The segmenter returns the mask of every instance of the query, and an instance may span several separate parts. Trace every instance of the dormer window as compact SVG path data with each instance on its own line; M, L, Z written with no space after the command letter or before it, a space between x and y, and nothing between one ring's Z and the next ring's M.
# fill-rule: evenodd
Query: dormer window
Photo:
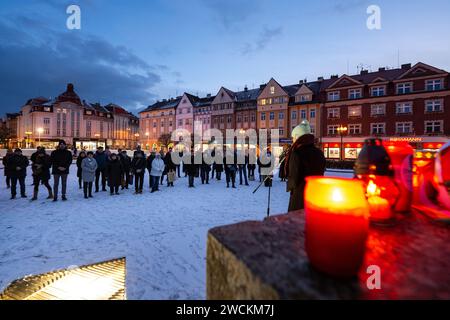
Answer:
M329 92L328 95L328 100L331 101L336 101L340 100L340 92L338 91L334 91L336 92Z
M441 90L443 86L442 85L442 80L440 79L435 79L433 80L427 80L426 83L426 87L427 91L436 91Z
M358 99L362 97L362 90L360 89L350 89L349 92L349 99Z
M412 83L399 83L401 84L397 84L397 94L407 94L412 92Z
M381 87L374 87L371 89L371 93L372 97L376 97L385 96L385 87L383 86Z

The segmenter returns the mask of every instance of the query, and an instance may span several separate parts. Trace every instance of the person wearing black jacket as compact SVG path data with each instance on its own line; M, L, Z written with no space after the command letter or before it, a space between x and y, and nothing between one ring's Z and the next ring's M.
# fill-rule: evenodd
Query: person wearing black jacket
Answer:
M146 160L142 154L143 153L137 152L133 158L132 162L131 163L131 170L134 176L135 184L135 194L142 194L143 190L144 177L145 173L146 164Z
M147 158L146 163L146 167L149 173L149 188L151 189L153 188L151 175L152 163L156 156L155 150L154 152L153 150Z
M199 165L197 164L195 164L195 157L194 152L192 149L190 155L191 160L189 164L187 163L183 163L183 165L185 168L185 172L188 176L189 182L189 188L194 188L194 183L195 177L198 177L199 175Z
M27 168L29 165L29 161L26 157L22 155L21 149L16 149L10 157L7 162L7 169L10 174L11 180L11 199L15 199L17 194L17 182L19 182L21 195L22 198L26 198L25 187L25 180L27 173Z
M7 162L8 164L8 159L13 155L13 151L10 149L8 149L6 154L3 158L2 161L4 168L4 175L6 178L6 184L8 190L11 186L11 173L9 172Z
M206 155L206 151L203 155L201 168L200 172L202 185L203 184L209 184L209 173L211 170L211 165L206 163L205 159Z
M119 155L120 160L122 164L123 169L122 186L122 190L127 189L128 189L130 184L131 184L131 177L130 173L131 169L131 158L127 155L127 151L123 150Z
M51 158L46 152L44 148L40 148L33 159L32 167L34 187L34 191L32 201L36 201L38 198L39 185L42 183L48 190L48 195L47 199L53 199L53 193L49 183L50 178Z
M104 150L103 147L98 147L98 148L94 156L94 158L96 161L98 166L96 171L95 184L95 193L99 192L99 187L100 177L101 175L102 191L106 191L106 169L108 158L108 156Z
M173 188L173 180L172 180L175 176L175 172L177 168L177 164L176 166L175 164L172 157L173 157L173 149L169 147L169 151L164 158L165 166L165 170L167 171L168 181L167 186L172 186ZM169 176L171 177L169 180Z
M230 181L232 184L232 188L236 188L235 184L236 178L236 174L238 169L237 164L237 155L235 152L232 157L229 158L231 159L227 159L227 156L225 156L223 161L225 170L226 178L227 188L229 188Z
M310 176L323 176L326 168L326 160L322 151L315 146L315 139L311 132L309 122L304 121L292 131L292 136L294 143L286 154L285 176L287 177L287 192L290 192L289 212L296 211L304 208L304 192L306 185L306 178Z
M119 195L119 187L120 187L123 174L123 167L121 162L117 155L113 152L110 157L110 160L108 161L106 170L108 178L108 182L110 189L110 195L115 195L113 194Z
M66 196L67 184L67 178L69 174L69 168L72 163L73 159L72 153L68 149L67 151L67 146L64 140L60 140L58 148L51 153L52 172L54 179L54 189L53 187L54 202L58 201L59 183L61 179L62 191L62 200L65 201L67 200Z
M82 162L86 157L87 156L85 151L81 151L78 156L76 164L77 166L77 174L79 186L79 190L83 188L82 179Z

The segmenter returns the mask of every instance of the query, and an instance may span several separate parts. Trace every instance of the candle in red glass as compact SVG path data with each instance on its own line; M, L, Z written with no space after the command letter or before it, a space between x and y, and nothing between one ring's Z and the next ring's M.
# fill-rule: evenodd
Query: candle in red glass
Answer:
M377 222L385 222L390 221L393 217L390 203L387 199L380 197L381 192L379 188L371 179L367 187L367 194L370 212L370 220Z
M392 142L384 141L383 144L391 160L395 175L395 181L397 185L399 193L399 196L395 205L394 210L397 212L406 212L410 211L412 202L413 182L413 175L412 170L414 150L410 144L404 141L397 142Z
M305 210L306 228L305 233L306 237L305 244L307 254L312 265L321 271L330 275L340 277L350 277L356 275L362 264L366 247L369 224L369 209L362 182L357 180L317 177L309 177L305 192Z

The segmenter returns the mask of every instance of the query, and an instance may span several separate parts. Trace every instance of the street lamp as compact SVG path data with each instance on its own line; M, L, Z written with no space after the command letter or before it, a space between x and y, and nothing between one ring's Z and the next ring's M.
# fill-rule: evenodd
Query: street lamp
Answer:
M30 143L30 137L33 133L29 131L27 131L25 132L26 138L26 148L29 148L30 146L29 147Z
M340 149L340 159L341 161L344 160L344 155L343 142L343 138L346 133L347 133L348 129L348 127L341 125L337 128L338 133L339 132L341 140Z
M38 135L39 146L41 143L41 135L44 131L44 130L43 128L39 128L37 129Z

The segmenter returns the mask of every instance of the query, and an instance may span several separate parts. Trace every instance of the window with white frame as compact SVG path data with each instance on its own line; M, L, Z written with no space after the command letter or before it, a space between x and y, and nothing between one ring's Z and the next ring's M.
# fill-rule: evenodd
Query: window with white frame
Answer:
M358 135L362 133L362 125L360 124L350 124L349 127L349 134L352 135Z
M377 135L380 134L385 134L385 123L371 123L370 127L371 129L371 134Z
M279 120L283 120L284 118L284 112L280 112L279 115Z
M413 133L413 123L411 122L396 122L396 133L399 134L409 134Z
M261 121L265 121L266 119L266 114L267 113L263 112L261 114Z
M371 105L371 116L384 116L386 113L386 105L382 104L380 105Z
M316 118L316 109L311 109L310 112L310 118Z
M396 113L399 114L412 114L413 112L413 106L412 102L401 102L396 104Z
M348 107L348 117L353 118L358 118L362 116L362 111L361 106L352 106Z
M437 120L433 121L425 121L425 133L427 134L431 134L442 133L443 131L443 120Z
M407 94L412 92L412 83L401 83L397 84L397 94Z
M328 95L328 100L331 101L336 101L340 100L340 93L339 91L335 91L333 92L329 92Z
M284 136L284 128L283 127L279 127L279 136Z
M275 87L273 86L270 87L270 92L272 95L275 94Z
M374 98L375 97L385 96L386 90L385 86L380 86L378 87L373 87L371 90L371 94Z
M350 89L349 92L349 99L358 99L362 97L362 89Z
M337 125L329 125L327 128L328 135L333 136L331 135L336 135L338 134L338 130L339 126Z
M443 110L443 100L427 100L425 103L425 112L427 113L442 112Z
M251 117L251 122L255 122L256 121L256 117L255 114L252 114Z
M50 118L45 118L44 117L43 122L45 125L49 125L50 123Z
M44 127L43 134L46 135L50 135L50 128L46 127L45 129Z
M328 118L333 119L339 118L340 116L340 108L330 108L327 110L327 114Z
M315 126L314 124L310 124L311 132L311 134L315 135L314 134L316 133Z
M310 95L301 95L300 97L300 101L302 102L306 102L311 100Z
M307 111L303 109L303 110L300 111L301 117L301 119L307 119Z
M232 117L233 116L229 115L227 117L227 123L232 123Z
M434 79L432 80L427 80L426 83L426 87L427 91L434 91L441 90L443 86L442 83L443 82L442 79Z

